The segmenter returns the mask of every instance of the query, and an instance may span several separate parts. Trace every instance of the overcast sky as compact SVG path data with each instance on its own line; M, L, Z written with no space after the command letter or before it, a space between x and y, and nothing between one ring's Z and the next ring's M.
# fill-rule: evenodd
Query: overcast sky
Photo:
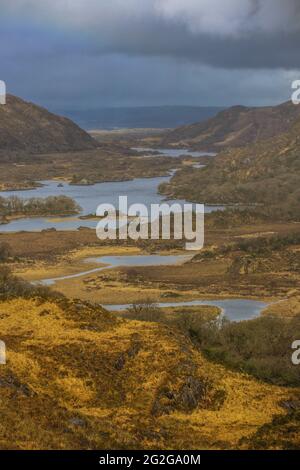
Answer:
M300 79L300 0L0 0L0 12L1 18L0 35L1 79L6 81L9 92L34 101L54 109L79 109L103 106L167 105L177 104L224 106L236 104L259 105L277 103L289 99L292 79Z

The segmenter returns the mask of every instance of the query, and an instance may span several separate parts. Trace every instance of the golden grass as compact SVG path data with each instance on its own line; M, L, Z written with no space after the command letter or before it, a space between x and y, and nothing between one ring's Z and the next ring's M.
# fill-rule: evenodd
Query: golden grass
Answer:
M246 375L230 371L221 366L209 362L197 351L186 337L166 326L152 323L120 320L102 309L78 302L66 302L58 304L19 299L0 303L0 324L1 338L7 344L7 366L0 366L1 411L0 434L0 449L114 449L153 448L169 449L228 448L239 447L239 440L243 437L249 437L264 424L270 422L274 415L285 413L279 402L290 397L291 392L283 388L262 383ZM190 377L210 380L213 391L222 391L226 401L216 408L200 404L189 411L184 411L180 406L157 415L152 412L159 395L166 387L175 393L188 381Z
M21 276L28 281L37 281L45 279L60 277L75 274L103 266L99 263L93 262L92 261L86 262L85 260L89 258L113 255L133 255L142 253L138 248L132 247L121 247L105 246L91 247L87 246L72 251L65 255L59 257L59 259L47 261L43 260L35 261L34 264L30 263L18 263L15 267L15 273Z
M263 312L264 315L278 316L284 318L291 318L297 315L300 315L300 297L299 295L297 296L295 295L285 300L280 301L271 305L266 308Z

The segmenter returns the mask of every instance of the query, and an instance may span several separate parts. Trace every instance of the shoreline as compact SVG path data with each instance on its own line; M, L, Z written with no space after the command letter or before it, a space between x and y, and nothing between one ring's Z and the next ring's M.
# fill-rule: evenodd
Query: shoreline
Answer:
M56 290L61 290L62 292L77 291L84 289L87 281L92 281L93 275L102 274L106 275L109 271L115 276L127 269L135 269L142 268L143 270L154 267L150 266L121 265L117 266L94 262L93 258L109 256L149 256L149 253L136 247L126 247L102 246L79 249L73 252L66 258L62 257L61 262L50 263L41 263L34 268L30 267L16 271L18 275L31 282L43 284L43 281L51 279L55 281L50 285ZM217 294L206 291L199 292L198 288L181 291L174 287L167 287L163 289L152 286L142 285L132 286L124 284L117 277L116 280L110 282L108 286L104 285L100 288L105 290L108 297L114 298L114 292L118 291L118 300L110 301L110 305L120 305L119 298L125 298L132 295L136 291L145 298L149 295L156 297L159 302L174 302L174 297L178 298L178 303L183 302L207 300L246 300L270 303L284 301L286 296L273 295L269 294L264 295L259 294L254 295L237 293L223 293ZM171 252L167 251L164 255L163 252L159 252L159 256L181 256L186 255L186 251L177 251ZM89 297L98 302L96 293L89 293ZM156 267L171 268L175 265L162 265ZM183 262L174 266L180 266L188 263Z

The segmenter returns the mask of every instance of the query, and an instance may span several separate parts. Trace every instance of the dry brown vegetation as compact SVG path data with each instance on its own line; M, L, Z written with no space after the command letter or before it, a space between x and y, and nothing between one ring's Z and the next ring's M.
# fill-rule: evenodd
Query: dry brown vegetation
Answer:
M300 172L299 145L298 141L300 121L290 131L275 138L252 146L229 150L221 154L203 169L192 169L186 166L176 173L169 183L163 183L160 187L161 192L169 197L190 200L196 202L233 205L238 204L244 205L244 209L240 207L220 215L220 218L234 219L239 215L240 219L250 219L279 221L284 220L299 221L299 184Z
M97 143L83 130L67 118L55 115L38 106L11 95L7 95L6 105L0 107L0 153L4 155L10 152L24 152L33 154L49 152L57 152L83 150L92 149L97 147Z
M199 123L188 125L171 130L163 135L158 144L159 146L184 147L207 150L210 149L217 151L221 149L244 146L275 137L288 130L293 123L299 118L299 108L290 102L286 102L278 106L268 107L256 107L235 106L222 111L212 118Z
M174 159L166 157L159 157L145 158L137 156L134 151L131 151L123 147L106 145L104 144L98 149L89 151L45 154L41 155L15 154L17 155L7 154L0 156L0 189L28 189L37 187L38 181L54 179L58 179L67 181L73 184L93 184L98 182L117 181L124 181L139 177L153 177L166 175L170 169L174 168Z
M7 344L7 365L0 369L1 402L0 449L210 449L253 448L252 439L259 433L265 432L265 426L271 426L271 435L264 437L262 447L267 448L299 447L299 427L274 443L276 436L282 434L282 427L276 428L279 419L291 421L296 419L296 412L289 412L284 403L298 401L296 391L260 382L244 374L232 371L206 360L186 335L170 327L154 323L122 320L89 303L62 300L57 302L17 299L0 303L0 319L1 337ZM279 415L275 424L270 423Z

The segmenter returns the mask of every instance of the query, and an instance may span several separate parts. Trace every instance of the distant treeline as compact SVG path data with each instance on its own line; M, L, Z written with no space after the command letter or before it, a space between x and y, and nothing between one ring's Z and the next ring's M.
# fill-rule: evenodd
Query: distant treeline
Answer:
M79 205L71 198L66 196L61 195L59 196L50 196L46 198L35 198L23 199L16 196L11 196L7 198L0 197L0 215L4 218L7 216L16 216L20 215L31 216L39 216L62 215L70 215L79 213L81 209Z

